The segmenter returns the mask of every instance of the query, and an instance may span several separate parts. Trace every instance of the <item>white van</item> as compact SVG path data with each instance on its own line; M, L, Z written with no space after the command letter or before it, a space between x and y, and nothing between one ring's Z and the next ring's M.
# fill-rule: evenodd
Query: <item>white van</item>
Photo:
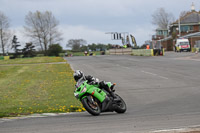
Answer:
M177 39L175 46L175 51L177 51L179 48L179 51L190 51L190 44L188 39L186 39L180 38L182 39ZM178 46L178 49L177 48Z

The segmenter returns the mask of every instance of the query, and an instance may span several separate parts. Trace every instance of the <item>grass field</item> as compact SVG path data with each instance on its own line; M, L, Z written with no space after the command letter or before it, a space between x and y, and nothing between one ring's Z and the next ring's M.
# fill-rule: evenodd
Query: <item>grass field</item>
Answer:
M53 62L60 62L65 61L61 58L53 57L50 58L46 57L39 58L34 58L15 60L10 60L6 63L2 61L0 62L3 64L7 64L7 63L14 64L15 62L25 64L21 66L14 66L16 65L6 66L0 65L0 117L24 115L35 113L62 112L81 111L84 110L79 101L75 99L73 94L75 82L73 79L73 72L71 69L69 64L42 64L26 65L26 63Z
M35 57L33 58L21 58L6 60L0 60L0 64L26 64L39 63L43 63L58 62L64 62L64 60L62 58L58 57Z

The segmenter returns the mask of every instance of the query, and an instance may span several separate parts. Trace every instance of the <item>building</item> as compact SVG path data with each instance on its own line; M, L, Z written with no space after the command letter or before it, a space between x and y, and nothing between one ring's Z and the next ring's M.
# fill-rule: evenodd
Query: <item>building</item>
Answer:
M165 38L169 35L168 33L168 29L162 29L158 28L157 30L156 28L156 35L154 35L152 36L152 40L159 40Z
M179 19L172 23L169 27L169 32L168 34L168 30L164 30L160 29L156 30L156 36L158 37L152 37L152 41L156 41L160 42L163 48L168 51L172 51L176 42L176 39L179 38L188 38L190 42L191 46L191 48L194 47L197 42L199 42L200 38L200 10L199 12L195 11L194 6L193 4L192 6L192 10L179 18Z

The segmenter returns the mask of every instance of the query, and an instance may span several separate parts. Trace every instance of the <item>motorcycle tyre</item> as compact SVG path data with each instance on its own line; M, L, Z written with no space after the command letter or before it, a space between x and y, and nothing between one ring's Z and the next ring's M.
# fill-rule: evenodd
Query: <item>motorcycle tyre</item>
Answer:
M120 113L125 113L127 108L126 105L126 103L124 101L119 95L115 94L120 100L120 101L122 105L122 107L117 105L116 104L115 111L115 112Z
M81 101L85 109L91 114L95 116L98 116L101 112L101 110L98 104L97 105L97 111L93 110L88 104L88 101L87 96L85 99L84 97Z

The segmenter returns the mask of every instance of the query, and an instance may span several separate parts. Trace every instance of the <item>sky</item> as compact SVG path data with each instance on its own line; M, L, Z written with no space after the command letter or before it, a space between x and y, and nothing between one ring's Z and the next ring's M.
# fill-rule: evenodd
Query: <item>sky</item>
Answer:
M33 12L37 11L51 11L56 18L59 22L59 29L63 34L63 41L59 43L61 44L65 50L68 39L85 39L88 44L95 43L102 43L106 44L108 43L121 45L121 40L112 40L110 34L104 34L107 32L128 32L134 36L135 36L137 43L141 46L146 40L150 40L152 35L156 33L155 32L156 26L152 25L152 14L159 8L164 8L168 13L172 13L176 20L182 11L190 11L191 9L192 2L194 3L196 11L200 11L200 0L0 0L0 9L5 15L9 17L10 21L10 29L13 30L19 41L22 45L31 40L23 35L23 27L25 24L24 20L29 11Z

